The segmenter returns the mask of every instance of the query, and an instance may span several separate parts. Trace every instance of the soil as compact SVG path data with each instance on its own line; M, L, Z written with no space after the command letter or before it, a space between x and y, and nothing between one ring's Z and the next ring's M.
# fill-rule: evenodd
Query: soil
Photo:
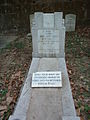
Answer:
M12 113L16 103L17 99L18 98L20 94L20 90L23 85L24 82L27 75L28 70L31 62L32 56L31 37L30 40L27 38L23 36L18 36L18 38L14 41L10 42L5 48L0 50L0 118L4 120L7 120L10 114Z

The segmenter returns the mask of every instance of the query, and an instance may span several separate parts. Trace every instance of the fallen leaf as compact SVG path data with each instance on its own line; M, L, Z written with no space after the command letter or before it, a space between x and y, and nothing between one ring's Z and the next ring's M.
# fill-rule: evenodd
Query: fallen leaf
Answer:
M68 74L72 74L72 71L71 70L67 71L70 73Z
M0 111L6 110L7 108L7 106L1 106L0 104Z
M90 110L88 110L89 115L90 114Z
M84 119L81 115L80 120L84 120Z
M20 77L21 73L21 71L17 72L15 75L16 77Z
M13 101L13 97L7 97L6 102L7 100L7 105L8 105Z
M84 110L84 106L81 106L81 110L83 111Z
M85 77L81 76L80 75L80 79L83 79Z
M77 116L80 116L80 108L78 108L77 110L76 108Z

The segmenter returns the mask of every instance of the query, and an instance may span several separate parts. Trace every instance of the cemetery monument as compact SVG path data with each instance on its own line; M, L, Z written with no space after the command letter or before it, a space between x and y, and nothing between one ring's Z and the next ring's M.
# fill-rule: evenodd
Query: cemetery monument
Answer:
M64 50L65 46L65 29L64 25L63 14L62 12L48 13L36 12L34 15L34 21L33 19L34 24L32 26L32 31L33 51L32 55L33 57L32 62L23 88L19 99L14 112L13 115L10 116L9 120L16 120L14 119L23 120L80 120L80 118L76 116L76 113L73 99L69 80L65 61L65 54Z

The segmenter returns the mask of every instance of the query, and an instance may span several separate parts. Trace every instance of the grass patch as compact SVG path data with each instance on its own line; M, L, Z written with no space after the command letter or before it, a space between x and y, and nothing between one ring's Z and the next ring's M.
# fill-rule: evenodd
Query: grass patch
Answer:
M0 54L1 54L5 53L6 49L2 48L0 50Z
M24 43L22 42L18 42L17 44L17 41L14 45L15 48L19 49L23 49L24 47Z
M78 107L80 108L82 104L80 100L78 103Z
M5 48L6 49L12 49L13 46L12 43L8 43Z
M83 92L83 96L86 98L90 97L89 92Z
M86 113L87 114L87 118L90 119L90 113L89 115L90 110L90 106L89 106L86 104L84 108L84 110Z
M87 43L87 38L84 37L79 35L80 34L73 32L69 32L71 33L67 33L66 44L67 51L65 52L68 52L74 56L74 57L78 57L82 54L89 56L90 56L90 51L89 47Z
M9 91L6 89L2 90L1 88L0 93L0 100L4 99L2 98L6 96L6 93Z
M17 42L19 41L15 41L12 43L8 43L5 48L5 49L9 49L10 50L15 48L19 49L23 49L24 47L24 43L21 41Z

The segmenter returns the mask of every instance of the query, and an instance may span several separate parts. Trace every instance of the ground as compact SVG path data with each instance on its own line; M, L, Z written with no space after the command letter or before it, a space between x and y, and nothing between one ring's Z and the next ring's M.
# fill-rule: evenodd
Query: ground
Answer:
M1 49L0 50L0 118L3 120L7 120L10 115L13 111L15 107L17 100L20 94L20 91L22 87L28 72L29 67L31 62L32 56L32 42L31 37L26 37L26 35L22 36L19 35L17 39L16 37L16 40L12 41L8 44L7 44L5 48ZM73 96L76 110L77 111L77 115L80 116L81 120L90 120L90 93L89 95L90 89L90 45L89 47L90 41L90 28L88 27L83 27L85 28L78 27L76 31L77 32L72 32L66 33L66 47L65 45L66 51L65 49L66 55L66 62L68 70L72 91Z

